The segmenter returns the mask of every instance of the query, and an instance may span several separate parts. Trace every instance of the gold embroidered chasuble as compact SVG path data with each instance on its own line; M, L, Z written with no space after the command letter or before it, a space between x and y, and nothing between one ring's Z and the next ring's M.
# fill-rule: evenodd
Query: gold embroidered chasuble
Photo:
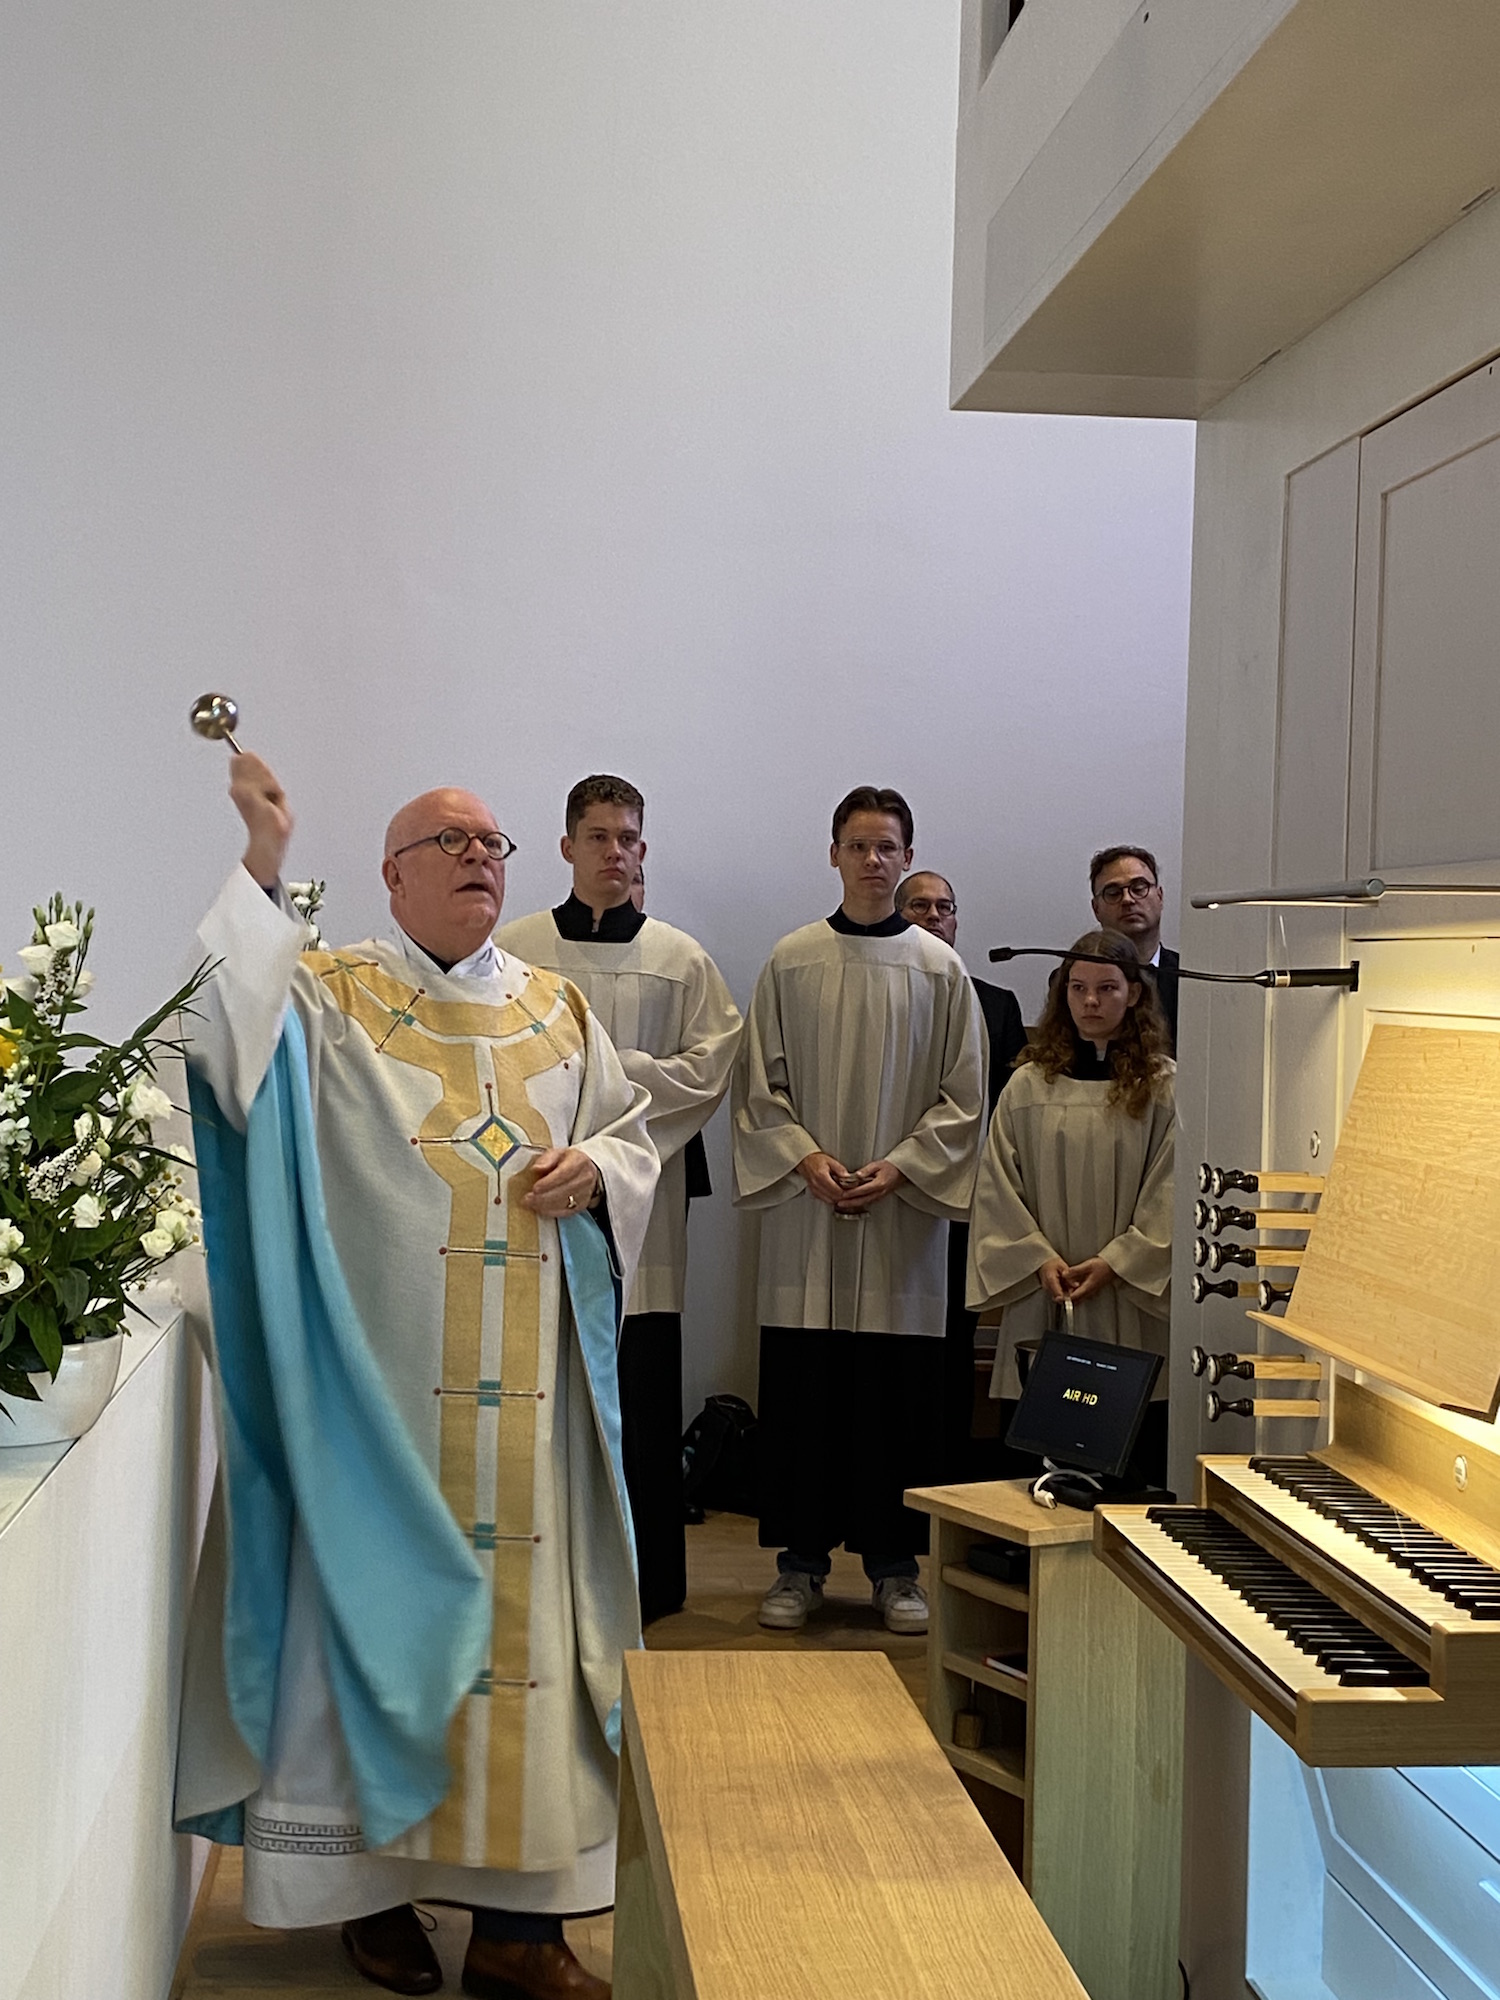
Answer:
M603 1731L619 1688L621 1653L640 1633L626 1533L566 1300L556 1224L521 1205L539 1150L577 1143L599 1164L626 1285L649 1218L657 1162L645 1130L646 1093L631 1084L581 995L563 979L490 951L482 976L446 974L408 942L375 941L337 952L302 952L300 930L238 869L199 935L218 965L191 1051L229 1116L241 1124L274 1049L283 1007L295 1006L304 1027L330 1235L392 1397L492 1585L492 1657L450 1725L451 1791L435 1815L377 1856L356 1856L349 1866L404 1866L411 1894L463 1893L446 1878L479 1870L471 1900L534 1908L515 1879L554 1876L565 1908L569 1873L586 1850L604 1851L613 1834L615 1761ZM261 1774L260 1823L350 1833L350 1799L307 1800L304 1780L291 1768ZM327 1900L300 1916L273 1895L272 1921L326 1921ZM295 1589L286 1644L306 1664L308 1633L295 1631ZM255 1802L247 1819L247 1881L255 1861ZM277 1832L278 1867L297 1837ZM296 1745L295 1716L276 1739Z

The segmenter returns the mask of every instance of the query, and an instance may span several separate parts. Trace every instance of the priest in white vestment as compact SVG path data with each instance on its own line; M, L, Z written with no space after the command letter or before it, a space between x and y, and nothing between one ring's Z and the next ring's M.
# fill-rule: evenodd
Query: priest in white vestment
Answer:
M646 1126L647 1101L575 987L492 945L510 843L483 802L460 790L428 793L395 815L382 865L396 927L390 938L312 953L278 886L291 820L275 777L257 757L236 756L230 785L250 843L198 934L216 969L189 1027L190 1061L228 1125L254 1133L257 1097L293 1033L304 1071L328 1234L382 1386L472 1579L482 1621L476 1673L445 1716L411 1718L446 1741L448 1781L427 1816L379 1844L366 1840L352 1769L356 1745L338 1704L331 1584L299 1495L284 1589L279 1665L266 1744L253 1755L223 1693L234 1649L207 1559L186 1686L177 1809L179 1824L242 1813L247 1916L277 1928L343 1921L345 1945L363 1975L395 1992L432 1992L442 1975L410 1904L417 1898L462 1903L476 1912L464 1982L469 1994L603 2000L608 1991L562 1944L561 1917L599 1910L612 1902L621 1651L640 1640L629 1523L607 1434L615 1422L612 1333L587 1362L562 1267L586 1212L600 1220L628 1289L650 1216L658 1163ZM378 1615L383 1548L357 1550ZM232 1545L231 1574L255 1555Z
M740 1015L714 962L693 937L643 913L632 894L646 851L643 795L619 776L596 774L580 780L567 795L561 851L573 874L573 889L563 903L504 925L495 942L530 964L558 971L580 990L616 1048L626 1074L651 1096L647 1124L663 1169L621 1332L619 1362L623 1456L636 1538L643 1624L680 1610L687 1596L682 1461L682 1322L687 1254L687 1150L725 1095L741 1029Z
M971 1223L968 1304L976 1310L1002 1309L991 1393L1007 1402L1019 1396L1016 1344L1041 1337L1068 1300L1075 1335L1168 1354L1174 1149L1174 1074L1165 1015L1131 941L1119 932L1088 933L1071 949L1098 956L1065 959L1015 1074L1000 1098L980 1164ZM1162 1404L1137 1448L1137 1465L1159 1483L1165 1473L1165 1370L1157 1385Z
M948 1224L968 1214L981 1135L986 1073L981 1012L963 963L948 945L894 913L894 890L912 860L913 817L898 791L860 786L835 811L830 855L844 892L835 914L781 939L757 981L732 1091L736 1204L759 1212L761 1545L778 1549L778 1574L759 1611L764 1626L797 1630L818 1602L834 1545L859 1553L889 1630L925 1631L928 1606L916 1578L927 1522L903 1505L903 1491L934 1476L940 1437Z

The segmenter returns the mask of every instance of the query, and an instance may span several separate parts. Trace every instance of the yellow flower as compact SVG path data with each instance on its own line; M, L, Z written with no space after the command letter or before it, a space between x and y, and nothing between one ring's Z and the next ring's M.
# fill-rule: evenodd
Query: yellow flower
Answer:
M13 1064L19 1048L19 1042L0 1028L0 1072L7 1072Z

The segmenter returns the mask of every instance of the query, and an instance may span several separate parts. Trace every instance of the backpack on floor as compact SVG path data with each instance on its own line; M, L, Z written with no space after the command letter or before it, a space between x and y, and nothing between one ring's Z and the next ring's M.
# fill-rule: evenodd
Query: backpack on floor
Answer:
M684 1500L687 1506L754 1515L758 1512L757 1447L757 1420L753 1409L739 1396L724 1394L711 1396L682 1437Z

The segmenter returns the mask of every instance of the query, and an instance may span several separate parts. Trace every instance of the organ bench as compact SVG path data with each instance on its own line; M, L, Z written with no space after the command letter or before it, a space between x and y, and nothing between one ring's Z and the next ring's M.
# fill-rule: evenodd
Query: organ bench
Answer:
M613 1988L616 2000L1033 2000L1086 2000L1086 1993L938 1748L884 1653L663 1650L626 1655Z

